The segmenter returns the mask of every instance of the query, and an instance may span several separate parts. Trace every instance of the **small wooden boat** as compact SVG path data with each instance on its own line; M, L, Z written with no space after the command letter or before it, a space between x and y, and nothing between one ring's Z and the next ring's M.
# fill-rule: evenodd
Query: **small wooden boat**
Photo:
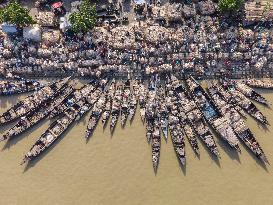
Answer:
M190 124L191 123L187 121L183 121L185 122L182 125L182 127L185 133L186 137L187 137L190 144L195 153L198 155L200 154L199 150L198 141L197 143L197 138L196 134L194 130Z
M158 106L157 111L160 123L160 127L164 137L167 141L168 135L168 110L165 99L165 89L161 86L159 86L157 90L157 96Z
M128 119L131 123L132 121L136 111L139 97L140 93L139 86L139 81L135 81L133 84L133 90L131 92L129 99L129 112Z
M127 80L124 84L124 89L122 97L121 108L121 126L124 127L126 123L129 113L129 103L131 92L130 84L130 80Z
M16 80L6 80L0 81L0 95L11 95L24 93L34 91L36 91L43 87L43 84L38 81L20 78Z
M156 121L154 124L154 129L151 136L151 140L152 154L152 160L154 171L156 174L157 172L160 156L161 141L160 132L159 123Z
M123 89L123 83L121 82L117 87L113 101L112 106L111 120L110 127L110 131L113 132L118 120L118 118L120 114L121 105L122 101Z
M57 98L52 99L54 100L49 100L44 103L39 109L29 113L25 116L23 117L11 128L2 136L0 137L0 141L10 139L24 132L48 116L50 112L54 109L54 107L59 105L65 98L68 95L74 90L74 84L70 84L72 85L66 85L53 95Z
M140 83L139 92L139 99L140 113L141 119L144 124L145 118L145 111L147 99L147 95L148 91L144 84Z
M173 146L180 164L182 165L180 166L184 166L186 162L185 143L185 139L184 135L182 131L182 127L180 123L178 107L177 98L174 94L174 92L172 91L170 83L166 84L167 90L169 114L169 117L168 122L169 120L169 125L170 133L173 144Z
M230 121L230 123L234 130L237 135L250 150L254 153L256 157L260 159L266 163L269 163L261 147L250 130L246 125L244 121L240 115L233 107L224 100L222 96L217 89L217 85L215 84L210 84L208 88L209 93L212 97L215 103L219 109L221 113L227 117Z
M23 100L19 102L15 105L9 109L0 116L0 124L3 124L14 120L25 115L30 112L35 110L36 109L41 105L48 100L53 98L54 94L59 91L62 87L68 83L70 79L70 77L61 80L43 88L35 92L34 94L30 95Z
M158 117L156 111L158 104L157 106L156 99L156 86L152 85L150 87L149 85L149 90L147 95L147 99L145 109L145 115L146 129L146 133L147 141L150 142L150 138L152 135L153 134L150 134L154 132L154 128L155 120L157 120Z
M103 113L101 119L102 117L102 121L103 127L105 127L107 122L109 119L111 112L112 105L113 101L115 95L116 87L115 79L113 79L108 89L108 95L106 97L106 102L105 109Z
M183 135L181 124L180 126L178 117L171 114L169 120L170 133L173 144L173 146L180 164L183 166L186 164L186 160L185 145L185 140L184 133Z
M104 110L104 106L105 107L107 93L103 93L100 98L98 95L99 100L97 101L92 109L91 114L89 119L86 133L85 137L88 138L92 135L101 116Z
M234 148L238 151L240 151L239 145L239 141L232 127L230 126L229 121L226 117L221 115L215 104L211 99L210 97L193 77L191 77L186 80L188 88L193 96L194 100L203 113L204 116L207 121L218 134L224 140L233 148Z

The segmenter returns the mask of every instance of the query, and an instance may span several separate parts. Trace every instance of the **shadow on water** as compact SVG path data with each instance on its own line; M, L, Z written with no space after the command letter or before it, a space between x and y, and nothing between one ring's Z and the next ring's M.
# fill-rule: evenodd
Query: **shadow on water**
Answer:
M26 93L23 95L20 94L16 95L6 96L1 96L1 108L9 109L10 108L20 101L19 97L23 96L23 98L27 97L27 96L32 94L32 92L28 92L30 93Z
M259 129L261 129L266 132L270 131L268 127L268 126L272 126L270 125L265 125L258 122L257 121L257 125Z
M21 134L19 134L19 135L12 138L6 141L6 143L2 149L2 151L7 150L5 149L10 149L11 147L15 145L21 140L25 137L29 135L33 132L35 132L38 128L43 126L47 121L48 120L42 120L42 121L33 126Z
M77 123L72 123L74 124L70 126L56 141L48 148L37 157L34 159L28 162L27 163L24 169L23 173L27 172L27 171L35 166L36 166L37 163L41 160L56 146L69 132Z
M186 161L184 165L183 165L178 161L179 166L185 177L187 173L186 170L187 163ZM179 160L179 159L178 158L178 160Z
M240 160L238 151L235 150L237 149L230 147L230 145L228 143L221 140L220 141L219 139L218 144L225 152L232 160L236 160L237 161L241 164L241 161Z
M255 156L253 152L243 143L241 143L247 152L259 166L263 168L268 174L269 172L267 168L267 166L264 161L263 161Z
M219 168L221 168L221 166L220 162L219 157L218 158L215 154L211 153L211 152L206 146L202 140L199 140L202 142L198 144L202 144L200 145L203 146L203 147L208 153L211 159L216 163ZM201 156L200 158L200 154L198 159L200 160Z

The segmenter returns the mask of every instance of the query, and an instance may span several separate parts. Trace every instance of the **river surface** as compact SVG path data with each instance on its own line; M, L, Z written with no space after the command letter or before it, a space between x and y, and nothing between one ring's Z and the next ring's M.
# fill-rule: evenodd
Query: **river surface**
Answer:
M246 205L273 205L273 166L264 166L242 145L242 153L238 154L216 137L221 157L219 162L215 161L199 141L201 158L195 156L187 140L186 142L187 164L185 169L180 169L170 138L166 143L163 139L159 168L156 176L154 173L151 160L151 150L146 140L144 127L137 112L133 123L126 125L125 129L120 129L120 121L113 136L110 135L108 126L103 132L102 126L98 126L92 138L86 143L84 136L89 113L84 119L77 123L48 151L28 166L19 166L24 155L36 140L48 126L50 121L44 121L24 134L8 142L2 142L0 149L0 204L7 205L48 205L73 205L77 204L82 205L174 205L178 204L189 205L209 204L222 205ZM247 123L257 138L268 158L273 165L273 143L272 126L265 130L249 117ZM23 95L15 97L1 97L1 113L19 100L23 99ZM273 110L258 105L269 121L273 126ZM273 105L273 92L259 90ZM1 128L0 132L3 133L10 125Z

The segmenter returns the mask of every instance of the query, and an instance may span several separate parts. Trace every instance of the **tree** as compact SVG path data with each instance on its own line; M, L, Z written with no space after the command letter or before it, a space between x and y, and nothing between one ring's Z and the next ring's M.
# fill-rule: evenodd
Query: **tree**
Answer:
M244 2L244 0L219 0L218 4L220 11L224 13L228 13L230 14L238 12L242 6Z
M91 29L95 26L97 17L96 6L97 5L91 5L91 4L90 0L83 0L83 1L80 7L79 12L74 12L69 16L69 20L72 26L72 30L77 33L77 32L81 32L85 33L90 29Z
M31 16L29 14L29 10L23 7L17 2L12 2L9 4L4 8L0 10L0 23L6 22L7 23L14 24L19 27L22 27L27 26L31 24L34 24L35 22Z

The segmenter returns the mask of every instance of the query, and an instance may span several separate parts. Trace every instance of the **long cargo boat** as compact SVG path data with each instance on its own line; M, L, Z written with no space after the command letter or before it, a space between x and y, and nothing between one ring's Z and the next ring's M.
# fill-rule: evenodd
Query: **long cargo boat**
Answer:
M144 124L145 121L145 111L146 107L147 99L148 90L142 82L141 81L139 88L139 99L140 113L141 119Z
M122 97L124 90L123 92L124 86L123 82L120 82L118 86L117 84L115 95L113 99L112 108L111 117L110 126L110 130L112 134L114 130L118 120L120 114L122 101Z
M186 162L185 142L185 137L183 131L182 133L182 128L180 123L178 107L177 99L173 92L168 89L167 92L168 99L169 117L168 119L169 123L169 128L171 137L173 144L174 149L177 157L181 166L184 166Z
M157 173L158 166L159 164L160 154L161 144L160 129L158 120L155 120L154 122L154 126L151 138L152 157L152 161L155 174L156 173Z
M131 123L135 114L137 107L138 102L140 93L139 86L139 81L137 80L133 83L133 87L132 90L130 94L129 101L129 112L128 119L130 122Z
M85 136L86 140L87 139L92 135L103 112L105 107L105 105L107 98L107 93L102 93L100 92L97 96L98 101L95 103L92 109L90 117L88 122L87 129Z
M108 95L105 97L107 98L106 101L105 109L103 113L101 118L103 119L101 120L104 128L110 117L112 106L113 100L115 95L116 87L115 79L113 79L108 89Z
M130 84L131 86L130 80L127 80L124 84L124 88L122 97L121 106L121 126L124 128L125 125L129 114L130 94L131 96L131 88Z
M146 135L148 143L150 142L152 135L153 131L154 133L155 119L156 121L158 116L156 110L157 109L156 96L156 85L152 83L154 83L155 82L150 82L149 85L149 87L147 95L147 99L145 107L145 113L146 131Z

